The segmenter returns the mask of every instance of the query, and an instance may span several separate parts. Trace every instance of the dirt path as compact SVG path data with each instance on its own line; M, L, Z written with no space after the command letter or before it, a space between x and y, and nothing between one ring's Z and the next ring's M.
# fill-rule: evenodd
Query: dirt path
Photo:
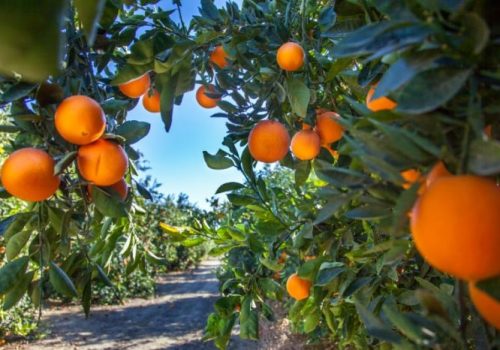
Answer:
M216 349L212 344L200 341L207 316L211 312L218 293L218 283L213 270L217 267L218 261L208 260L192 271L171 273L159 279L157 287L157 297L149 300L139 299L128 300L124 306L109 306L93 307L89 318L85 319L79 306L47 311L43 320L50 325L51 333L46 339L25 345L10 345L7 349L60 350L77 350L132 349L149 350L170 349L201 350ZM228 349L243 350L257 349L257 344L243 341L234 336Z

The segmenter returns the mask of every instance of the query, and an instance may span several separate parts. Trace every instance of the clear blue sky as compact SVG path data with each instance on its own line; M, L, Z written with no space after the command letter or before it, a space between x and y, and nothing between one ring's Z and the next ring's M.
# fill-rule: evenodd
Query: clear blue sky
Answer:
M135 145L143 154L152 169L145 173L151 175L163 185L160 189L162 193L176 195L182 192L188 194L191 202L197 203L201 208L207 208L205 199L211 197L222 183L233 181L242 181L242 175L232 168L225 170L213 170L208 168L204 162L202 152L205 150L213 154L219 149L226 132L225 119L209 117L218 111L218 108L204 109L197 104L194 92L190 92L185 95L181 106L175 106L172 126L170 132L166 134L159 114L152 114L144 110L141 103L129 113L127 119L145 121L151 123L151 130L148 136ZM184 20L188 23L193 14L198 14L199 0L184 0L182 10ZM171 0L164 0L160 2L161 9L169 9L173 8ZM225 0L216 0L215 2L218 7L225 4ZM178 19L173 14L172 19Z

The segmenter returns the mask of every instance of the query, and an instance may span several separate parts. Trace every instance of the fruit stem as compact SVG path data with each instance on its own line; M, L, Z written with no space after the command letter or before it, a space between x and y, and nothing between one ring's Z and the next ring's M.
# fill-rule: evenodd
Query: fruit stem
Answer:
M43 202L38 203L38 230L39 236L38 234L39 242L39 270L40 276L38 286L40 292L40 296L38 308L38 316L37 323L41 322L42 312L43 288L43 237L42 239L43 231Z

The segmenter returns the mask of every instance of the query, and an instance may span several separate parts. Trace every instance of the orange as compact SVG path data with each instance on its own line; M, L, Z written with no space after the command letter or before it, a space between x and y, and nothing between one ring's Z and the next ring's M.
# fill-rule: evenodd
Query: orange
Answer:
M427 174L425 182L426 187L428 187L437 179L444 176L450 176L452 175L447 169L442 161L439 161L439 162L435 164L428 174Z
M131 80L125 83L119 85L119 90L126 96L130 98L138 98L143 95L147 92L150 86L150 78L149 73L145 73L145 74L137 78Z
M251 131L248 140L248 145L250 153L255 160L267 163L272 163L281 160L287 155L290 142L290 137L287 130L284 125L277 121L269 120L265 120L257 123Z
M4 162L2 166L0 175L3 185L8 193L16 197L26 201L35 202L42 201L52 196L58 189L60 182L59 177L54 175L54 168L55 162L45 151L33 148L23 148L12 153Z
M116 194L124 201L126 198L128 194L128 186L125 180L122 178L121 180L110 186L105 187L105 189ZM89 185L88 187L88 191L90 199L92 199L92 192L91 190L93 185Z
M110 186L120 181L127 171L128 163L128 159L125 152L121 146L111 141L103 139L100 139L95 142L88 145L82 146L78 149L77 163L78 169L82 177L88 181L98 186Z
M319 154L321 145L320 144L320 138L317 133L313 130L301 130L294 135L291 141L291 151L298 159L303 160L310 160L314 158Z
M228 56L224 49L222 45L220 45L215 47L215 48L210 55L210 62L211 62L216 65L221 69L225 68L228 64L227 60Z
M415 182L421 181L422 176L420 171L419 171L415 169L408 169L406 170L401 172L400 174L406 182L401 186L405 189L406 189L410 188Z
M375 112L383 110L391 110L397 107L397 103L390 99L384 96L378 98L373 100L372 99L373 93L374 95L376 85L372 86L371 86L366 97L366 102L367 108L373 112Z
M304 122L302 124L302 130L311 130L312 128L312 126Z
M288 255L284 250L280 255L278 259L278 263L282 264L282 263L286 262L286 261L288 257Z
M492 126L490 123L489 125L485 126L483 130L484 134L489 138L493 137L492 136Z
M467 175L441 177L436 179L419 198L414 207L410 217L411 231L416 247L425 260L437 269L441 271L465 280L479 280L500 275L500 256L499 252L500 242L500 189L493 180L477 176Z
M151 95L148 93L144 94L142 101L144 108L148 111L152 113L158 113L161 111L160 104L160 96L159 92L155 89L154 89Z
M338 122L339 115L337 113L329 111L318 115L316 121L316 125L315 129L320 137L322 145L326 145L337 141L341 139L343 135L344 129Z
M474 282L469 282L469 293L472 301L476 309L481 316L490 324L497 329L500 330L500 303L491 296L481 290L475 286Z
M295 272L288 279L286 285L287 291L290 296L296 300L300 301L308 298L310 294L311 282L298 276Z
M215 92L215 88L213 85L209 85L206 87L202 85L198 89L196 93L196 99L197 101L202 107L207 108L213 108L217 106L217 102L220 101L220 98L212 98L206 95L205 92L207 92L211 93Z
M57 107L54 120L56 129L63 139L71 143L78 145L84 145L95 141L103 135L106 125L106 121L104 113L100 105L93 99L86 96L76 95L64 99L61 104Z
M302 47L298 44L293 42L287 42L280 47L277 52L277 62L280 68L287 71L297 71L303 66L304 62L304 51Z

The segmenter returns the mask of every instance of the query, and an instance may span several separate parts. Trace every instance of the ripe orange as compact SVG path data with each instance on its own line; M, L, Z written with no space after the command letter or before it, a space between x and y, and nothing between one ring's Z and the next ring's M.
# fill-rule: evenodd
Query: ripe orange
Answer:
M439 162L435 164L428 174L427 174L425 182L426 187L428 187L438 178L445 176L450 176L452 175L447 169L442 161L439 161Z
M77 163L78 169L83 178L92 183L98 186L110 186L121 180L127 171L128 163L128 159L125 152L121 146L111 141L100 139L95 142L88 145L82 146L78 149Z
M159 93L155 88L150 96L149 93L144 94L142 101L144 108L148 111L152 113L158 113L161 111L160 102L160 95Z
M485 126L483 130L484 134L489 138L493 137L492 136L492 126L490 123L489 125Z
M294 135L291 142L291 151L298 159L303 160L310 160L314 158L319 154L321 145L320 144L320 138L317 133L313 130L301 130Z
M343 135L344 129L337 121L339 117L337 113L329 111L318 115L316 119L316 125L315 129L320 137L322 145L328 145L341 139Z
M302 47L298 44L293 42L287 42L280 47L277 52L277 62L280 68L287 71L296 71L300 69L303 65L304 61L304 51Z
M220 68L222 69L226 67L227 66L229 62L227 60L228 56L224 49L222 45L220 45L215 47L215 48L210 55L210 62L211 62L216 65Z
M123 201L125 200L128 194L128 186L125 180L122 178L121 180L110 186L105 187L108 191L113 192L119 196ZM90 199L92 199L92 189L93 185L91 183L88 187L88 191Z
M308 298L310 294L311 282L298 276L295 272L288 279L286 285L287 291L289 295L293 298L299 301Z
M150 78L149 73L145 73L145 74L120 85L119 86L119 90L126 96L130 98L138 98L143 95L147 92L150 86Z
M272 163L280 160L284 158L288 152L288 150L290 143L290 137L287 130L284 125L277 121L269 120L265 120L257 123L251 131L248 140L248 145L250 153L255 160L267 163Z
M469 293L472 301L476 309L481 316L496 329L500 330L500 303L492 297L475 286L474 282L469 282Z
M57 107L54 120L56 129L63 139L71 143L78 145L84 145L95 141L103 135L106 125L106 121L104 113L100 105L93 99L86 96L76 95L64 99L61 104Z
M397 107L397 103L390 99L384 96L378 98L373 100L372 97L375 91L375 89L376 85L375 85L371 87L370 88L366 97L366 102L367 108L373 112L384 110L391 110Z
M58 189L60 182L59 177L54 175L54 168L55 162L45 151L33 148L23 148L12 153L3 163L0 175L3 185L8 193L16 197L26 201L35 202L42 201L52 196Z
M477 176L467 175L442 177L435 180L419 198L414 207L410 216L411 232L417 249L428 263L441 271L465 280L479 280L500 275L500 235L498 230L500 226L500 189L493 180Z
M209 85L206 87L202 85L198 89L196 93L196 99L197 101L202 107L207 108L213 108L217 106L217 102L220 101L220 98L212 98L206 95L205 92L207 92L211 93L215 92L215 88L213 85Z
M278 259L278 263L282 264L282 263L286 262L287 258L288 258L288 254L284 251L282 251Z
M422 176L421 172L415 169L408 169L406 170L401 172L400 174L406 182L401 186L405 189L406 189L410 188L415 182L421 181L422 177Z

